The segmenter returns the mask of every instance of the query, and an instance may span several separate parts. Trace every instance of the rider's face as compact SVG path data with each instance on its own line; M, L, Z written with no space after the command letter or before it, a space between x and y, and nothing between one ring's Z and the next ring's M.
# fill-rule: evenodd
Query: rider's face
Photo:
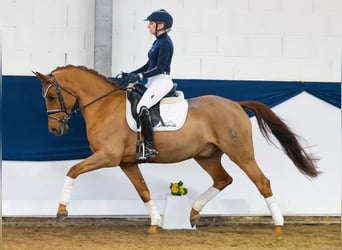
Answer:
M148 26L147 26L149 30L152 35L156 35L156 31L157 30L163 29L164 28L164 24L163 23L159 23L158 26L159 27L157 27L157 24L157 23L153 21L149 21ZM158 35L163 32L159 31L158 34ZM156 28L156 26L157 28L157 29Z
M156 22L152 21L149 21L148 26L147 26L150 32L150 33L154 35L156 30Z

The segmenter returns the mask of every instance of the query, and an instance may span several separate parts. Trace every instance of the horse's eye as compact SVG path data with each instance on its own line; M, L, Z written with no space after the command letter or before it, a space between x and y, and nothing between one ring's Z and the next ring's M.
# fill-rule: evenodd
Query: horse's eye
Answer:
M56 99L55 95L48 95L47 97L49 101L52 101Z

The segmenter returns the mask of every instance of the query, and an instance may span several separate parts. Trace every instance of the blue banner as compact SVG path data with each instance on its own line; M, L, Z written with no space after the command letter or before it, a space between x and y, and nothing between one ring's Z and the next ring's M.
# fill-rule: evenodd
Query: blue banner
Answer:
M86 131L84 121L80 113L73 115L69 122L69 130L66 135L59 137L54 136L48 132L46 108L42 95L41 82L36 77L26 76L3 76L2 94L3 100L2 129L2 140L3 160L44 161L63 160L82 159L88 157L91 153L86 136ZM277 105L305 91L341 109L341 83L299 82L281 82L259 81L239 81L217 80L187 80L177 79L173 81L178 84L178 89L183 91L186 98L190 98L202 95L217 95L237 101L250 100L254 100L262 102L270 107Z

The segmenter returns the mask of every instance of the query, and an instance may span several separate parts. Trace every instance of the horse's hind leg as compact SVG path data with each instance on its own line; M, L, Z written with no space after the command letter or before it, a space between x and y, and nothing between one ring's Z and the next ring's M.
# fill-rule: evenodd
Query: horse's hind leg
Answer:
M193 204L193 206L190 215L190 220L192 227L196 225L200 218L200 213L204 206L211 200L221 191L227 186L231 184L233 180L231 176L226 172L221 163L221 159L222 153L221 151L217 151L209 158L199 157L195 159L202 167L213 179L213 186L212 186L198 197Z
M265 176L258 166L253 156L251 155L244 155L243 160L233 160L247 175L251 179L258 189L261 194L264 198L272 216L273 221L275 226L274 231L276 233L281 233L281 227L283 226L284 220L282 215L273 195L270 182Z

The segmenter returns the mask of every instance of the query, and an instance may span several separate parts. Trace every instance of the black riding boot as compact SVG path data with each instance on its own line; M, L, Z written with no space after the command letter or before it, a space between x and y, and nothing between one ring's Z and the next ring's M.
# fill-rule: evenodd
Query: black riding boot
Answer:
M153 158L154 157L158 154L157 150L155 150L153 140L153 130L152 123L149 111L146 107L142 107L139 115L142 131L144 138L145 149L144 156L140 155L139 157L141 161L142 160L145 159L149 157Z

